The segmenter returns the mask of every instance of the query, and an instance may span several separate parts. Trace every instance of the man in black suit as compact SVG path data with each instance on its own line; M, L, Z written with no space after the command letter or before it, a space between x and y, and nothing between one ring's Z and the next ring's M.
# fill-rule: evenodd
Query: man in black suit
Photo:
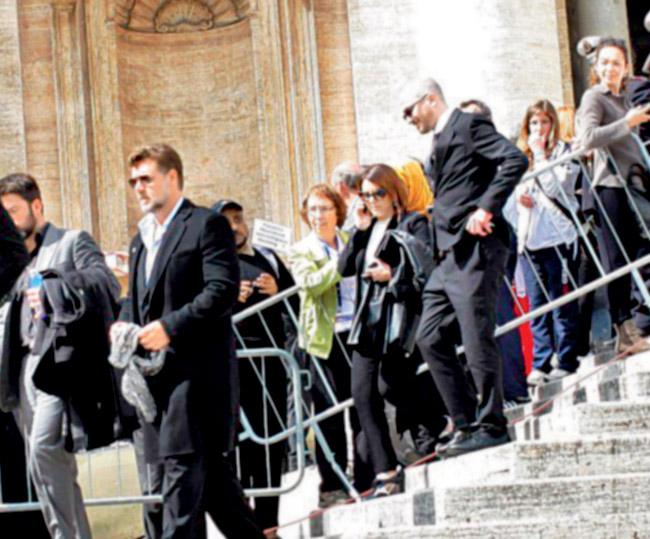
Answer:
M24 268L29 263L29 258L24 244L24 240L16 229L12 220L7 213L4 207L0 203L0 301L11 289L16 280Z
M155 144L138 150L129 158L130 174L129 182L145 215L138 225L139 230L130 247L130 273L129 294L119 319L140 324L139 345L148 352L166 351L164 366L158 374L147 378L147 385L156 403L157 415L152 423L141 420L145 456L148 463L162 468L162 530L148 529L149 537L192 538L205 536L204 510L208 512L226 537L263 537L243 499L242 489L223 456L233 448L238 409L238 374L231 323L231 311L239 290L239 270L232 233L226 219L205 208L198 207L183 197L183 168L179 154L167 144Z
M527 168L527 159L516 147L496 131L492 123L481 115L464 113L447 107L441 88L433 79L427 79L414 85L404 108L404 117L422 133L434 132L434 146L426 167L434 182L433 234L437 264L425 288L418 344L455 424L455 432L451 442L439 448L440 456L453 456L509 441L503 407L503 370L494 333L496 323L495 310L497 294L507 255L508 231L501 214L502 206ZM473 387L456 355L455 346L460 340L464 346L467 364L474 383Z

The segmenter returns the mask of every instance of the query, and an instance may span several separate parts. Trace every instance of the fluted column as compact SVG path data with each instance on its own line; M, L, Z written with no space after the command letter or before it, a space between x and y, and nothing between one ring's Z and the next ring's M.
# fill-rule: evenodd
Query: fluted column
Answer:
M93 0L86 3L85 14L86 26L88 69L94 155L94 170L97 196L101 203L98 208L98 224L103 248L108 250L123 249L128 245L129 238L127 201L125 153L123 146L123 137L118 75L118 59L116 25L114 18L114 0Z
M76 0L52 0L52 46L54 65L54 83L57 117L57 133L59 164L61 183L63 225L68 227L85 229L93 234L97 232L96 219L96 200L94 192L93 177L90 171L90 162L85 92L83 77L82 45L79 26L78 9L84 9Z

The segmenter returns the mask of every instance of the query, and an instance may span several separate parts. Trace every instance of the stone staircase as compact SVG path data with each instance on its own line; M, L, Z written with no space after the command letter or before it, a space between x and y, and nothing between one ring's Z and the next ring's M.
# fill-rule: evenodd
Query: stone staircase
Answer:
M311 536L332 539L365 538L381 539L420 538L566 538L650 538L650 352L610 363L611 353L584 359L577 374L535 389L532 403L508 411L514 443L406 470L405 494L333 508L311 521Z

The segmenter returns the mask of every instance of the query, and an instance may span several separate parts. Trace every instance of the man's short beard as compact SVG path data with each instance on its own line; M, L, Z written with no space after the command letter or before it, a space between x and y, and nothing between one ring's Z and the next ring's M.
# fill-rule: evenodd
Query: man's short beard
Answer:
M21 227L17 227L18 232L22 236L23 240L25 240L31 237L35 234L37 226L36 218L35 217L32 209L30 206L29 211L29 215L30 219L28 225Z

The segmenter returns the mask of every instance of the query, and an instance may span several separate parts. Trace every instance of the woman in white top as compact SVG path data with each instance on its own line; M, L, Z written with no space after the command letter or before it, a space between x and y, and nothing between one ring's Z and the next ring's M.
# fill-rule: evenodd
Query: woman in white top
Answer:
M578 164L567 162L522 183L516 188L504 207L504 216L516 230L518 250L531 309L537 308L551 300L558 298L563 294L563 275L566 269L577 278L577 231L572 216L579 209L575 194L575 184L579 169ZM577 302L571 302L533 320L531 326L534 342L533 372L529 376L529 384L535 385L549 378L559 378L575 371L578 367L577 354L578 341ZM555 109L548 100L541 100L528 107L523 121L518 142L519 148L529 157L529 170L533 171L540 168L570 152L570 146L558 138L559 121ZM556 353L558 358L558 367L551 370L551 358Z

